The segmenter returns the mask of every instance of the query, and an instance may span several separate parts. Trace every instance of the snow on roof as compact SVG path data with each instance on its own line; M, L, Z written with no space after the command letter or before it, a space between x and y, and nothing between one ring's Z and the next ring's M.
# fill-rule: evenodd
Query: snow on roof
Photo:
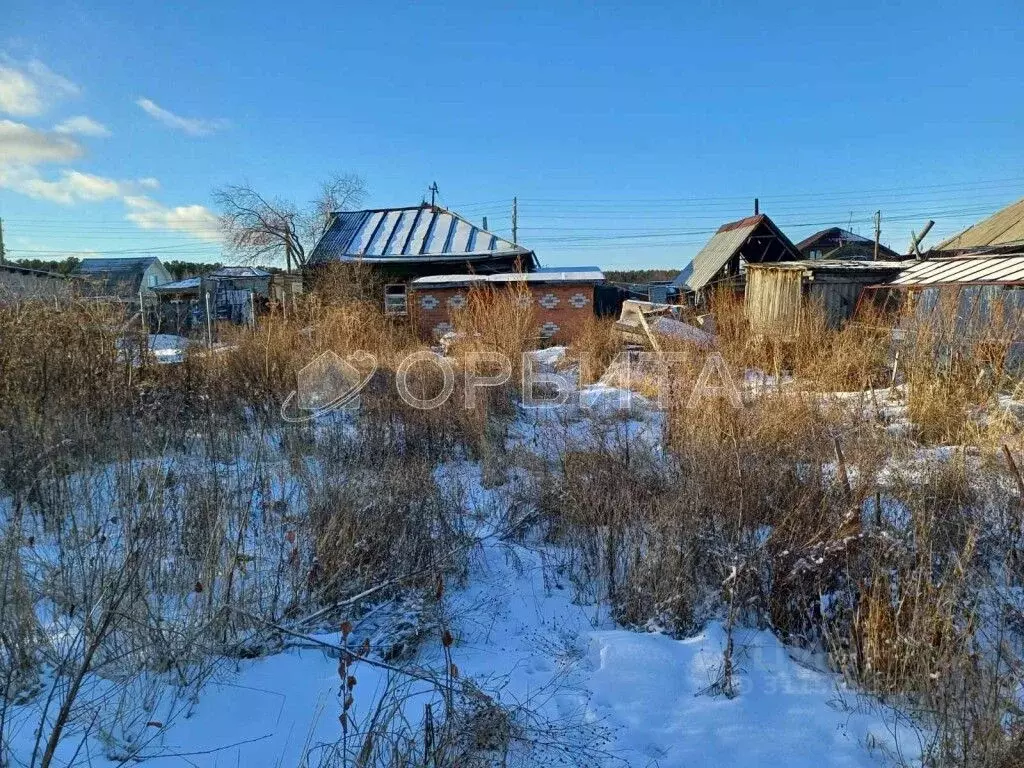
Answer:
M205 275L209 278L259 278L270 277L271 273L258 267L246 266L223 266Z
M502 283L518 282L537 283L555 283L604 282L605 276L599 268L591 266L584 267L564 267L546 268L531 272L502 273L489 275L461 274L425 276L412 281L412 285L440 285L469 284L479 282Z
M155 287L151 290L161 293L187 292L199 289L202 280L199 276L161 284Z
M313 266L337 260L359 260L367 262L392 262L396 260L461 260L520 255L531 264L535 263L532 252L473 224L459 215L438 206L425 203L414 207L335 212L330 226L313 249L308 262Z

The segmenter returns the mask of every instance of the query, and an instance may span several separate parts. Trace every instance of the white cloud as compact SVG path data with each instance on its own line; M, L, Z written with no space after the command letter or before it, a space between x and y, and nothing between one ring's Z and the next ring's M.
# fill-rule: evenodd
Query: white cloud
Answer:
M83 150L74 140L67 137L35 129L27 125L9 120L0 120L0 165L33 164L51 162L67 162L82 155Z
M161 107L148 98L139 98L135 102L140 108L153 118L167 126L191 136L204 136L212 134L228 126L228 121L220 119L186 118L175 114Z
M138 180L139 187L140 186L147 189L155 190L160 188L160 183L158 179L151 177L146 177Z
M30 166L0 166L0 186L33 198L68 205L78 202L96 202L120 197L133 189L134 185L130 182L123 182L104 177L72 170L64 170L57 179L47 179L41 176L36 169Z
M89 117L84 115L80 115L66 119L54 127L54 133L69 135L77 135L100 138L108 137L112 134L107 127Z
M130 195L123 198L129 210L125 217L143 229L173 231L182 232L199 239L211 242L219 242L221 238L220 222L215 214L202 205L167 207L144 195Z
M41 114L55 103L67 97L76 96L80 93L79 87L69 80L55 73L40 61L34 59L26 62L19 62L0 54L0 112L6 112L17 117L29 117Z

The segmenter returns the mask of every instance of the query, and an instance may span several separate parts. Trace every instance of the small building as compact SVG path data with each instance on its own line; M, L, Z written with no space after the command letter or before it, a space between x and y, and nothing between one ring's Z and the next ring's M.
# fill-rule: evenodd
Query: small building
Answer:
M67 276L56 273L27 268L6 262L0 262L0 304L29 300L49 299L70 297L74 292L74 281Z
M155 302L156 295L154 289L158 286L172 281L172 276L158 258L152 256L125 258L87 258L82 260L75 269L73 274L81 279L84 295L95 298L106 298L119 300L128 303L140 303L140 297L145 303Z
M804 259L812 260L831 259L854 260L875 260L875 245L874 240L838 227L832 227L816 233L796 244ZM879 243L878 250L878 260L897 261L905 258L891 248Z
M457 214L435 205L424 203L413 207L337 212L332 215L331 223L310 254L307 266L314 271L332 263L358 263L371 269L384 287L385 302L395 306L404 303L407 284L418 278L431 275L485 275L516 272L531 272L539 266L534 252L477 226Z
M793 336L799 331L803 311L813 302L818 302L823 309L828 326L837 329L846 321L853 317L865 288L888 282L900 274L907 265L903 262L828 259L770 263L748 264L746 274L745 301L746 316L754 332L778 336Z
M941 243L932 250L932 255L947 257L959 255L1007 253L1024 252L1024 198L1014 203Z
M796 247L766 214L758 214L722 225L712 238L672 283L695 294L695 301L698 305L705 304L711 290L720 285L729 285L737 290L741 290L748 265L767 262L796 261L804 258Z
M1000 338L1006 346L1005 365L1024 366L1024 251L997 256L968 256L956 258L940 258L916 261L886 285L871 289L879 294L876 304L884 302L893 312L899 338L913 337L916 332L923 331L925 339L942 339L942 347L948 351L959 345L969 345L979 338L989 341Z
M208 306L212 320L246 324L251 323L254 317L265 312L272 301L281 304L289 303L302 292L300 275L273 274L257 267L241 266L225 266L203 275L162 284L153 289L159 300L160 328L183 336L203 329L206 323Z
M993 306L1000 304L1005 307L1009 317L1018 325L1024 324L1024 253L993 256L982 256L920 260L908 266L886 285L878 287L897 300L889 302L904 307L911 306L918 311L928 312L942 304L944 299L956 305L957 316L964 318L986 319Z
M409 286L409 313L420 337L426 339L436 338L454 329L453 313L466 306L468 293L475 286L490 286L499 290L513 285L525 287L535 308L538 336L546 340L563 341L570 339L580 328L585 320L595 313L595 288L604 282L605 276L598 267L541 268L529 273L503 273L488 275L472 275L458 274L426 276L413 280Z

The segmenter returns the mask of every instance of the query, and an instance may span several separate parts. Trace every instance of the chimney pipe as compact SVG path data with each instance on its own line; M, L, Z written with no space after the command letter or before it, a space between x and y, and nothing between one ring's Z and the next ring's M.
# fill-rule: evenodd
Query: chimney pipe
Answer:
M486 231L487 229L488 231L488 223L487 218L485 215L483 218L482 225L482 229Z
M759 199L755 197L754 202L754 216L759 215Z

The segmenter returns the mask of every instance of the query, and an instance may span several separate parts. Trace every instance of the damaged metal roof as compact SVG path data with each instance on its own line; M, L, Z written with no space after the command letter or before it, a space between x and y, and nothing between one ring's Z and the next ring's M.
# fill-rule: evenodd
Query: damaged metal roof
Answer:
M953 258L933 259L914 263L890 283L894 286L915 287L973 284L1024 284L1024 255L1009 256Z
M535 258L532 252L475 225L466 219L441 207L425 203L414 207L379 209L335 213L330 226L313 249L308 263L316 265L338 260L358 260L367 262L420 261L434 260L463 261L502 256L523 256L524 266L534 266Z
M694 291L704 288L727 263L755 237L769 238L778 241L781 251L794 260L801 260L801 254L792 243L764 213L722 225L713 237L695 257L688 269L692 270L685 283L685 287ZM749 259L747 261L758 262L762 259Z
M809 273L845 273L896 272L906 269L907 265L906 261L852 259L846 260L809 260L755 263L747 265L747 269L787 269L798 270Z

